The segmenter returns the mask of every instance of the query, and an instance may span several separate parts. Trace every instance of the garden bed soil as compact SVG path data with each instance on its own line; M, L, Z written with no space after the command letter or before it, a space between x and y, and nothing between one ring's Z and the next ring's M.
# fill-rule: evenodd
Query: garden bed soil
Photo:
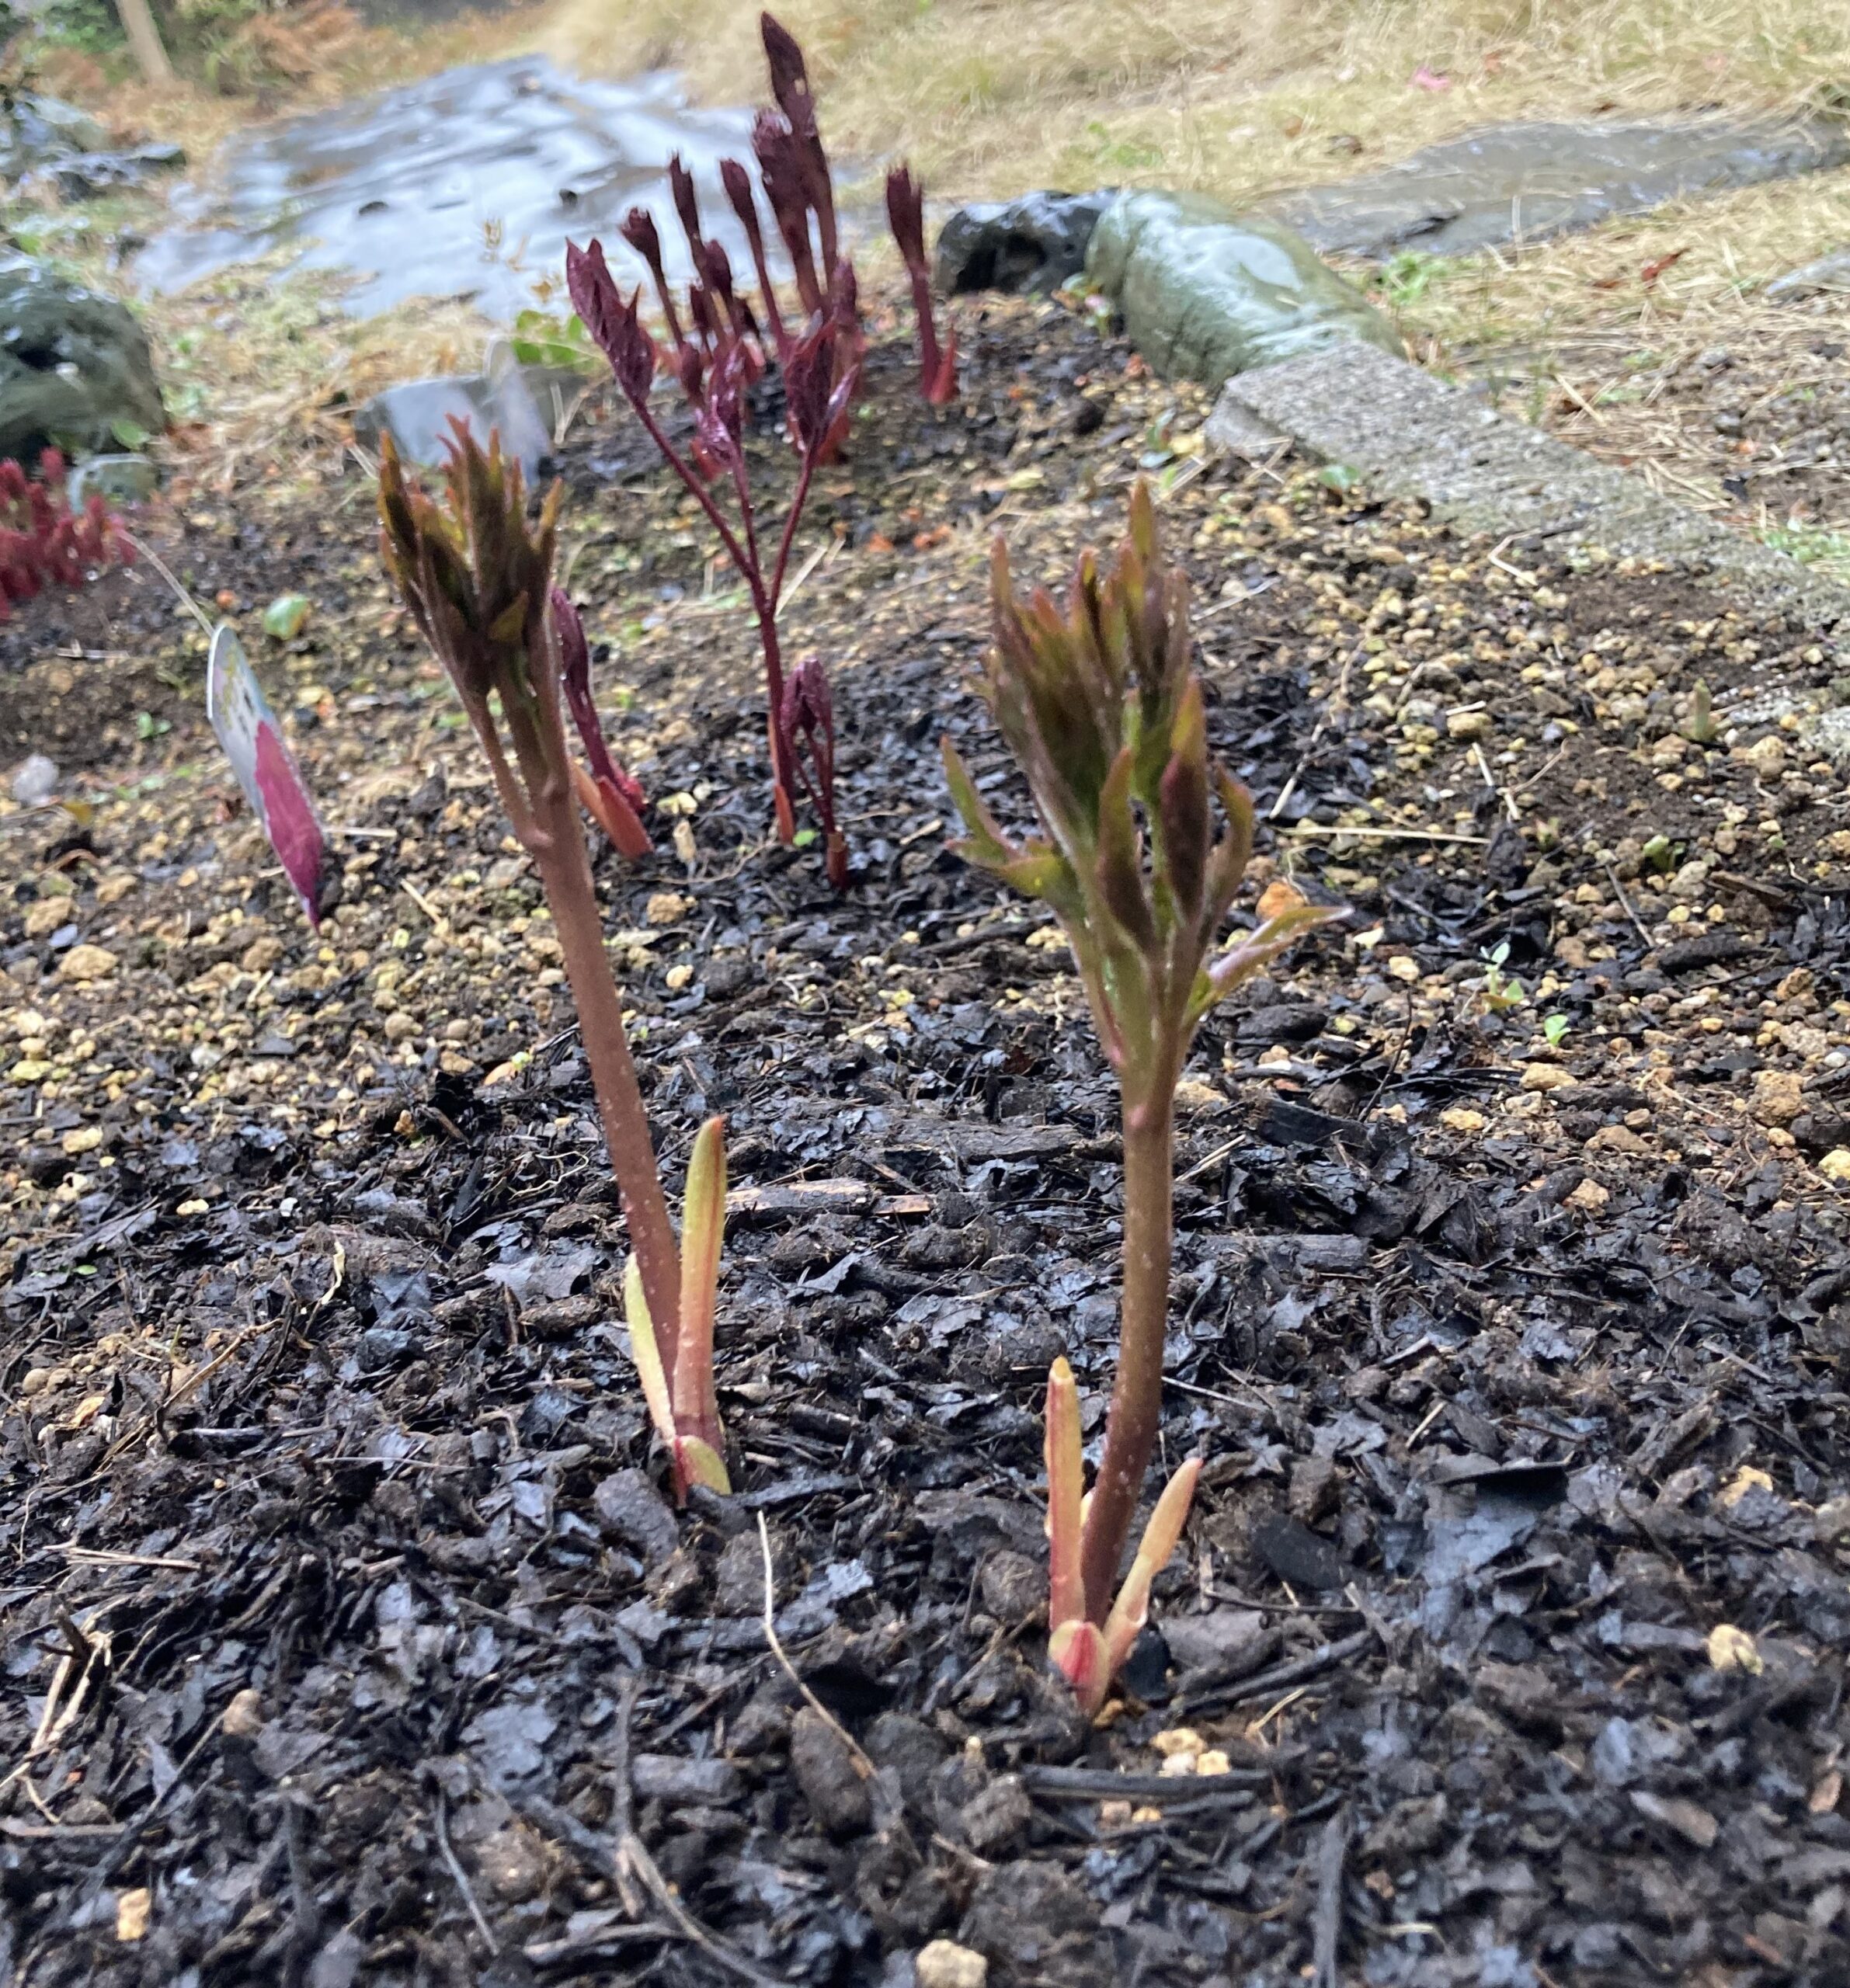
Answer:
M1685 579L1469 544L1410 509L1328 488L1314 471L1202 464L1186 452L1205 408L1052 307L997 305L964 318L965 395L924 409L898 355L878 354L852 460L822 479L790 613L791 651L827 659L854 886L840 898L813 850L768 844L765 742L748 619L636 429L607 411L567 446L571 588L608 648L598 681L615 741L656 801L657 855L597 864L671 1192L708 1113L728 1117L735 1195L720 1317L719 1375L739 1493L676 1520L620 1330L624 1249L557 944L434 666L388 594L370 547L367 492L352 464L230 497L183 488L163 531L169 565L255 616L268 590L300 588L317 606L304 636L261 658L343 858L342 902L308 932L193 714L92 759L82 819L57 809L0 818L8 864L0 1943L12 1979L57 1983L900 1983L950 1938L986 1958L993 1984L1674 1982L1708 1988L1844 1979L1850 1818L1843 1810L1849 1255L1836 1169L1850 1143L1849 798L1838 770L1793 744L1794 699L1824 705L1841 665L1803 629L1726 610ZM1052 575L1120 530L1140 467L1167 473L1168 540L1196 582L1201 662L1218 743L1267 824L1257 878L1286 870L1311 894L1354 907L1204 1027L1182 1097L1175 1294L1163 1449L1207 1459L1186 1548L1121 1696L1088 1729L1045 1664L1038 1409L1049 1361L1074 1361L1096 1436L1115 1340L1120 1193L1115 1097L1065 954L1036 908L1000 894L948 853L937 741L950 732L993 801L1018 818L1023 794L969 686L986 635L984 545L1007 532L1019 573ZM196 683L200 639L144 604L108 641L157 678ZM44 653L3 679L8 737L52 723ZM1699 677L1713 693L1716 734L1680 736ZM774 408L761 409L760 474L788 475ZM1218 1774L1163 1772L1166 1759L1218 1750ZM81 610L25 609L9 640Z

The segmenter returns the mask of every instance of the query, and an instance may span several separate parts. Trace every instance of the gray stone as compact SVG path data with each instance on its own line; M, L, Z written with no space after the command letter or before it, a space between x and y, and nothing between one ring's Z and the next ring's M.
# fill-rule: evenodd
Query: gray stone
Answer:
M1255 461L1269 457L1290 439L1222 394L1216 403L1202 429L1203 440L1209 450Z
M619 1470L603 1479L593 1490L593 1504L602 1531L607 1535L633 1548L649 1566L659 1565L671 1557L679 1544L679 1530L673 1514L650 1479L642 1471L633 1468Z
M30 461L49 445L78 454L111 450L133 435L158 433L167 424L147 338L137 321L123 304L63 279L43 267L23 261L0 270L0 456Z
M1399 354L1399 337L1354 287L1321 262L1302 239L1278 224L1236 211L1203 194L1133 193L1121 196L1101 218L1087 252L1086 276L1116 304L1133 345L1159 374L1217 386L1232 376L1334 345L1361 342Z
M176 144L152 144L116 149L104 127L85 112L54 98L26 92L16 94L0 112L0 176L15 182L28 195L50 192L64 200L80 200L120 188L141 184L153 175L184 164L185 153Z
M1240 1675L1268 1660L1280 1644L1281 1637L1264 1613L1222 1606L1203 1614L1168 1614L1161 1623L1162 1633L1174 1662L1183 1671L1208 1670Z
M1850 294L1850 246L1845 246L1796 269L1768 284L1764 294L1769 301L1784 302L1802 301L1821 294Z
M631 1781L635 1793L645 1799L658 1799L679 1805L694 1803L725 1805L736 1799L742 1786L738 1770L725 1760L691 1758L674 1755L639 1753L631 1760Z
M1383 259L1405 248L1441 255L1464 255L1510 242L1528 242L1594 226L1614 216L1639 213L1694 193L1713 193L1850 163L1850 134L1831 119L1700 119L1690 121L1525 122L1487 127L1420 151L1374 174L1271 196L1257 204L1264 213L1295 228L1320 252Z
M72 509L81 509L92 495L101 495L110 506L143 502L154 495L159 485L159 470L150 457L141 454L111 454L92 457L78 466L71 474L67 490Z
M1222 402L1288 435L1312 457L1353 467L1372 495L1421 499L1466 531L1482 531L1515 543L1545 543L1552 556L1603 554L1655 561L1700 576L1758 610L1799 613L1813 626L1830 627L1850 616L1850 591L1813 572L1789 557L1654 492L1640 481L1487 406L1479 398L1408 363L1359 342L1349 342L1235 378L1224 388Z
M936 250L935 279L937 288L947 295L989 290L1016 294L1049 293L1080 273L1084 266L1087 247L1099 219L1116 196L1114 189L1083 193L1035 192L1010 202L975 203L955 210L941 231Z
M15 95L0 117L0 176L13 179L53 159L108 150L110 135L98 121L75 106L35 92L26 92Z
M44 754L35 752L22 762L12 774L9 785L12 799L22 807L35 808L45 805L56 791L60 773L56 763Z
M63 201L76 202L97 198L111 192L144 186L157 176L178 169L186 163L185 151L177 144L151 144L128 150L85 152L49 162L26 176L21 189L29 195L53 192Z
M492 432L499 434L503 450L519 460L529 481L541 474L551 462L552 427L541 412L562 392L582 393L585 381L551 368L503 367L481 375L434 377L390 388L357 409L353 418L354 436L363 446L376 450L388 432L402 457L409 463L429 467L443 463L453 420L461 421L485 447Z

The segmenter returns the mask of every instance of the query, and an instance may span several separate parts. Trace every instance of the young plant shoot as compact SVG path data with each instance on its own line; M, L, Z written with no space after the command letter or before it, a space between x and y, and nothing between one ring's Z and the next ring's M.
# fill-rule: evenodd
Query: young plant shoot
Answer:
M694 1480L725 1487L711 1373L713 1308L725 1178L718 1120L703 1128L688 1176L684 1260L662 1190L593 888L565 728L565 652L577 621L551 584L560 488L556 484L530 525L521 471L492 439L486 451L457 423L445 477L447 503L436 502L405 476L389 436L384 444L379 490L381 557L425 638L447 670L490 766L502 804L540 875L562 951L633 1252L628 1275L637 1362L652 1415L673 1458L677 1493Z
M711 375L704 374L691 461L669 437L649 403L659 356L655 342L641 319L638 294L624 299L608 268L601 243L593 240L586 248L567 247L567 281L576 313L610 363L616 381L650 440L704 512L747 589L758 627L765 672L776 825L781 841L795 839L798 778L777 618L796 533L826 439L849 404L857 374L836 379L836 323L826 318L791 344L783 364L784 385L800 458L795 485L776 541L761 533L743 446L749 363L743 337L733 339ZM833 812L833 738L827 757L831 774L810 787L823 836L828 874L839 890L847 883L848 850ZM729 519L708 486L725 477L732 485L737 524Z
M1211 958L1252 851L1255 820L1250 796L1208 754L1202 686L1191 669L1186 575L1163 561L1149 486L1140 482L1132 498L1129 534L1105 575L1090 551L1082 558L1063 613L1044 589L1024 601L1014 590L1005 547L998 540L992 563L996 644L984 659L988 698L999 728L1026 776L1044 834L1017 844L1005 836L948 740L944 748L950 787L968 831L959 853L1055 910L1071 946L1098 1035L1120 1085L1125 1173L1121 1346L1098 1479L1081 1508L1076 1401L1064 1361L1055 1365L1048 1392L1051 1656L1094 1709L1142 1625L1150 1583L1180 1537L1195 1474L1186 1464L1163 1496L1121 1596L1115 1596L1119 1569L1159 1428L1171 1252L1174 1094L1198 1025L1208 1010L1312 928L1343 914L1295 902ZM1211 803L1217 795L1225 824L1216 836Z
M934 315L930 269L925 247L923 186L907 166L903 165L888 172L885 186L888 224L909 273L920 341L921 394L930 405L944 406L957 396L955 328L951 325L941 346Z
M620 853L633 861L649 853L652 846L640 815L646 800L640 784L613 756L604 737L591 690L589 648L578 613L563 590L555 586L551 593L551 613L561 649L562 687L585 756L585 765L572 762L572 775L581 801Z
M652 1420L671 1457L676 1502L697 1482L722 1494L730 1491L713 1376L713 1342L726 1186L722 1118L708 1119L697 1138L688 1170L683 1212L680 1300L677 1329L664 1346L645 1292L637 1257L633 1254L625 1270L624 1298L632 1348Z
M828 874L838 890L847 884L848 850L834 812L833 732L799 740L792 722L820 711L830 726L829 700L786 680L777 620L792 551L817 467L836 458L845 440L865 349L853 265L840 248L829 169L801 48L768 12L760 24L777 108L759 114L752 139L766 200L794 275L795 302L781 301L771 274L752 176L737 160L721 162L722 185L746 236L757 286L756 311L739 284L723 245L706 235L694 181L677 155L668 164L671 192L694 276L680 304L667 276L659 229L646 209L631 210L618 233L649 270L669 345L668 367L693 415L694 432L684 450L671 441L649 403L661 355L641 315L639 287L626 300L609 269L601 242L567 248L566 281L577 316L610 362L617 383L651 441L702 509L746 589L757 625L766 681L775 825L781 841L795 840L799 784L808 794L821 832ZM761 516L744 449L749 397L774 355L780 370L798 473L780 528ZM802 744L810 746L809 766L798 763Z

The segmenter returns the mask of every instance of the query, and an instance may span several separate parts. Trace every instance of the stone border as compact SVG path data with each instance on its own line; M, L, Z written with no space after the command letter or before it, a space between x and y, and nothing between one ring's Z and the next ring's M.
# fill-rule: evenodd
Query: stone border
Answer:
M1754 610L1794 614L1815 632L1850 625L1850 589L1810 572L1798 561L1652 490L1640 480L1488 407L1473 394L1371 346L1354 342L1236 377L1226 383L1205 431L1209 446L1246 455L1287 438L1316 459L1350 465L1376 495L1421 499L1461 527L1570 556L1601 551L1701 575Z

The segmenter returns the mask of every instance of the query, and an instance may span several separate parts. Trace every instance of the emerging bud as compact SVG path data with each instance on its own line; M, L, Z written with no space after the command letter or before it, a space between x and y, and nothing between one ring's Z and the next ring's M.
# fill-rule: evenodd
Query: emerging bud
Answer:
M563 687L589 771L574 765L574 779L582 801L619 853L634 861L649 853L652 845L639 817L645 800L641 785L614 759L605 739L591 692L589 651L579 616L562 589L553 587L549 600L561 657Z
M702 238L697 199L692 178L678 152L670 156L667 169L672 198L685 235L690 245L697 244Z
M945 405L956 397L955 331L941 349L934 315L929 267L924 238L923 189L906 165L889 172L885 185L886 207L891 231L908 269L920 336L921 393L929 405Z
M633 1256L625 1270L624 1298L633 1354L652 1421L670 1455L677 1503L696 1482L723 1494L732 1489L723 1457L724 1438L718 1409L713 1372L714 1331L726 1187L722 1121L716 1117L706 1121L695 1142L685 1192L681 1250L680 1312L670 1364L665 1364L655 1320L646 1300L637 1261Z
M567 287L577 315L612 367L617 385L633 405L645 405L655 372L658 356L654 342L642 324L637 304L639 290L625 302L609 271L601 243L594 239L585 250L568 243L566 254Z
M1243 789L1210 759L1202 686L1191 670L1186 576L1163 560L1148 485L1140 483L1132 499L1131 531L1107 572L1090 553L1081 561L1063 610L1043 590L1024 600L1015 589L1005 548L998 542L992 567L996 641L984 664L996 721L1024 770L1047 839L1017 847L968 804L974 791L957 768L952 785L968 829L965 856L1053 905L1066 924L1107 1050L1132 1083L1174 1083L1189 1037L1206 1007L1254 971L1254 948L1269 958L1291 937L1341 914L1334 908L1309 908L1288 926L1265 927L1208 975L1203 964L1243 875L1252 846L1252 807ZM1219 794L1226 825L1217 840L1208 801L1211 788Z
M1198 1458L1186 1461L1172 1477L1153 1514L1131 1571L1102 1627L1087 1618L1081 1566L1083 1500L1082 1441L1076 1386L1069 1363L1062 1357L1050 1371L1045 1406L1045 1451L1048 1481L1047 1529L1049 1542L1048 1656L1070 1684L1088 1715L1099 1711L1111 1681L1128 1657L1146 1621L1153 1581L1172 1556L1188 1515L1201 1464Z
M496 435L485 452L464 424L453 419L444 478L448 502L441 507L408 479L389 435L384 442L380 478L382 558L425 638L450 672L467 707L484 700L491 690L527 700L534 694L528 665L535 635L546 613L562 492L556 484L542 507L537 529L528 527L523 480L518 461L502 456Z

